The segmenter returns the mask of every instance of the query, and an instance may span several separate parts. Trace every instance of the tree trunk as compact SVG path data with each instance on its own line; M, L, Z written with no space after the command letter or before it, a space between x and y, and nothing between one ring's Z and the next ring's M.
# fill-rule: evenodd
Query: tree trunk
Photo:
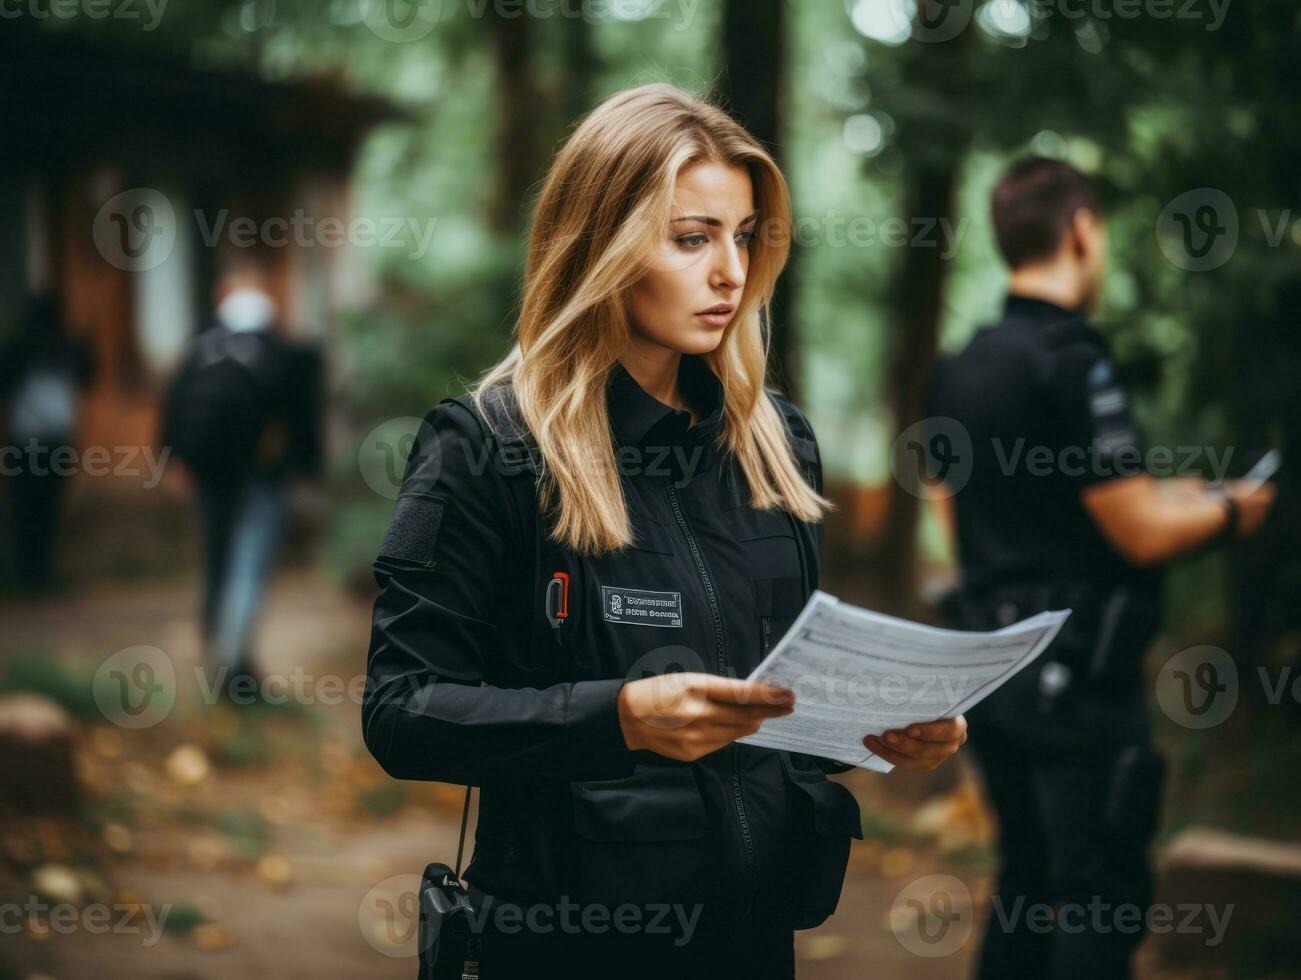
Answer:
M785 76L783 0L728 0L724 7L722 29L725 68L720 80L720 92L734 116L769 149L780 165L785 158L782 125L782 100ZM778 283L772 306L772 317L768 324L770 335L770 378L793 399L798 399L801 385L797 349L798 330L794 321L797 284L794 249L787 267Z
M490 13L488 18L497 73L497 132L496 141L497 185L490 212L490 222L495 231L509 235L519 228L523 220L525 203L531 186L540 176L541 166L539 119L541 115L535 101L536 86L531 83L532 18L525 16L506 17Z
M564 53L567 81L562 109L564 117L561 121L561 132L566 135L577 121L594 107L594 97L593 88L599 65L592 43L592 29L588 19L580 17L566 23L564 31Z
M943 291L947 268L937 241L935 248L911 247L905 250L894 291L894 333L888 371L889 394L896 435L921 419L923 391L935 360L943 307ZM899 609L916 596L916 543L920 501L896 480L891 481L886 523L877 558L873 565L880 594L889 607ZM910 176L906 194L906 214L944 221L952 218L958 166L954 165L919 170Z

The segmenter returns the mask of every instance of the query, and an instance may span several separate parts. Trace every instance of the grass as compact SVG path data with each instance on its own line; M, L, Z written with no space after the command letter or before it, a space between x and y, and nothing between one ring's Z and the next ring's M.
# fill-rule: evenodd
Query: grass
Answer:
M72 716L82 720L102 718L93 691L94 669L87 663L69 664L58 659L50 652L34 652L14 657L0 680L0 693L9 694L29 693L43 696L58 704Z

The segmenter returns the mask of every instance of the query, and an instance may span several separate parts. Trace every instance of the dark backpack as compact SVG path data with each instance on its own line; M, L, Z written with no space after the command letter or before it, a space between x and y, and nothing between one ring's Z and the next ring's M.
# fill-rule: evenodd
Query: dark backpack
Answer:
M271 420L271 395L274 388L274 363L268 340L257 332L240 333L216 326L201 334L189 363L175 381L168 399L165 442L199 477L234 477L250 469L258 442Z

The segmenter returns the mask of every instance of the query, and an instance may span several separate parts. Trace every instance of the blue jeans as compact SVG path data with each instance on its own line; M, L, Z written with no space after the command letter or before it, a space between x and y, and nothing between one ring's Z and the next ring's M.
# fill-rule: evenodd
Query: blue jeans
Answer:
M199 482L198 493L203 524L205 552L205 581L203 620L206 656L214 669L225 666L234 672L249 667L252 637L270 574L283 537L288 508L286 488L281 481L257 477L236 483Z

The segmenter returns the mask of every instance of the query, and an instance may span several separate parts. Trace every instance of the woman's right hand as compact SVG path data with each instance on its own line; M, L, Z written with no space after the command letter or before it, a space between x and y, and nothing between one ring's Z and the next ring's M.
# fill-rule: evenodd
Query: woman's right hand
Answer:
M784 716L794 711L794 692L767 684L703 673L674 672L625 683L618 697L619 720L626 744L630 750L648 750L673 759L692 761L722 748L737 738L756 732L765 719Z

